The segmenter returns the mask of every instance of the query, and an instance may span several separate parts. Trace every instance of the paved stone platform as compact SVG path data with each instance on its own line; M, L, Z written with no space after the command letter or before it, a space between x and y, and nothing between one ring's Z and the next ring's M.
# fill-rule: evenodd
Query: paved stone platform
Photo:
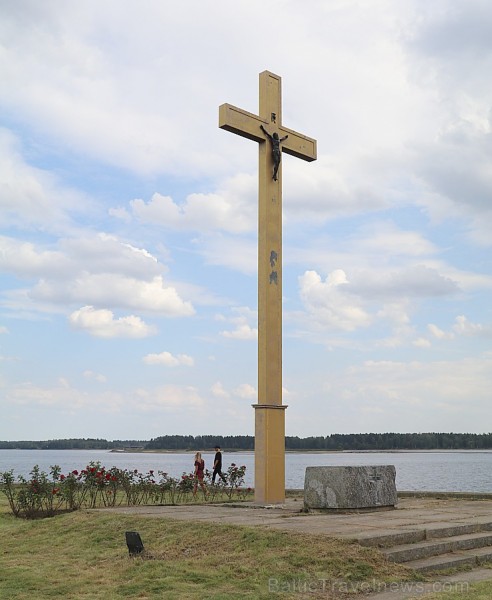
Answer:
M99 509L154 518L166 518L190 521L267 527L293 532L324 535L337 538L352 539L367 543L372 537L377 543L367 545L378 545L377 538L386 539L392 536L400 536L404 533L424 529L448 528L465 524L492 522L492 494L489 499L481 499L445 497L401 497L394 510L333 513L303 513L303 496L287 498L284 505L260 506L252 502L236 504L195 504L175 506L145 506ZM445 577L437 575L434 581L427 584L415 583L413 590L407 583L400 588L366 596L372 600L403 600L423 596L439 589L433 586L437 582L443 586L443 591L449 585L492 579L492 570L482 569Z
M302 498L287 498L284 505L259 506L251 502L230 505L226 504L194 504L175 506L149 506L121 507L101 510L146 516L156 518L167 518L200 522L224 523L251 526L263 526L296 532L322 534L338 538L361 539L429 527L448 527L454 524L492 522L492 500L474 500L470 499L405 497L399 499L397 507L393 510L332 513L302 513L303 503Z

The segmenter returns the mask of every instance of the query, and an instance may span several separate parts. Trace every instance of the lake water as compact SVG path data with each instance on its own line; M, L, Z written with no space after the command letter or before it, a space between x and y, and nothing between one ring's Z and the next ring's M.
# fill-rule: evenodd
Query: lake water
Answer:
M492 492L492 451L431 451L427 452L351 452L329 453L286 453L286 489L303 489L306 466L378 465L383 464L396 465L397 489L403 491L439 491ZM173 476L179 476L184 472L193 472L194 454L187 453L120 453L103 450L0 450L0 472L14 469L14 475L27 476L34 465L39 465L40 469L48 473L51 465L59 465L64 473L85 468L90 461L100 461L105 468L137 469L144 474L150 470L166 472ZM223 471L232 463L247 466L245 485L254 486L254 452L230 453L223 452ZM203 452L206 468L210 469L213 462L213 453Z

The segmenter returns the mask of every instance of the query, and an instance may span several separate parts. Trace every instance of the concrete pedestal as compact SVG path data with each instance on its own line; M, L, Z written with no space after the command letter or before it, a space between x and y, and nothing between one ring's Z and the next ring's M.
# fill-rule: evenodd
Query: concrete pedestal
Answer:
M395 482L396 470L393 465L378 465L374 466L342 466L306 467L304 494L305 509L366 509L371 508L394 507L397 503L397 494Z
M282 504L285 500L285 413L286 405L258 405L253 405L255 409L255 503Z

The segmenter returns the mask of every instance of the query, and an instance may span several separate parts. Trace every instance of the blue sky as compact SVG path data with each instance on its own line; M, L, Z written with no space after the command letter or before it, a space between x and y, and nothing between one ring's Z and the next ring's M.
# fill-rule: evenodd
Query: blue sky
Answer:
M490 431L492 375L491 248L492 242L492 89L487 77L492 65L492 6L480 0L313 0L308 4L291 1L171 2L17 0L0 6L0 411L0 440L90 437L145 439L168 434L253 434L256 379L257 144L218 129L218 105L228 102L256 114L258 107L258 74L266 69L283 77L283 125L318 140L318 159L314 164L283 156L284 244L284 395L287 434L303 436L358 432Z

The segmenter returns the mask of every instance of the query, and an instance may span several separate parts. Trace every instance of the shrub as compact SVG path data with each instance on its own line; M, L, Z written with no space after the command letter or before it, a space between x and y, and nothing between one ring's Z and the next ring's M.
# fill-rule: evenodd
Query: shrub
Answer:
M198 498L193 493L195 478L193 474L183 473L180 479L159 470L157 478L152 470L145 474L141 473L137 470L122 470L115 467L107 469L98 462L91 462L85 469L72 471L63 475L59 466L51 466L49 476L40 470L38 465L32 468L29 480L21 476L15 479L13 470L0 472L0 489L6 495L11 512L17 517L35 518L52 516L60 512L88 508L111 507L122 505L133 506L143 504L179 504ZM246 466L238 467L233 463L227 471L227 483L212 485L210 472L205 472L205 482L208 492L205 498L210 502L226 499L246 499L252 492L251 488L243 489Z

